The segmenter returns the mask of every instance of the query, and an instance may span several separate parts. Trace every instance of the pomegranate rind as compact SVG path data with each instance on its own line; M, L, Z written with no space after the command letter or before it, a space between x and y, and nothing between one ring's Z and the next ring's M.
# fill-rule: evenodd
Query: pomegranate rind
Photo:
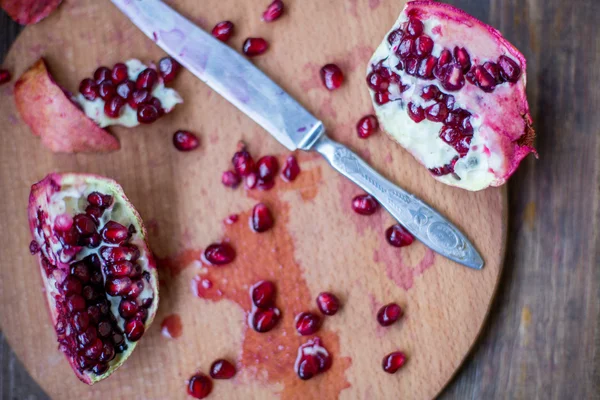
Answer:
M59 86L55 83L48 70L44 59L40 59L19 78L14 87L14 94L16 106L23 120L30 128L33 134L40 137L43 144L54 152L74 153L79 152L106 152L118 150L120 145L116 137L102 129L84 114L78 106L71 101Z
M63 0L0 0L0 5L14 21L22 25L36 24L51 14L60 4Z
M408 3L370 60L367 75L377 63L390 57L394 52L388 41L388 35L403 25L411 17L416 17L425 24L425 33L435 39L434 56L438 56L436 48L448 48L451 52L455 45L467 48L474 66L489 60L495 61L501 54L518 61L522 72L518 82L499 84L493 93L485 93L474 85L468 83L458 92L444 90L437 81L423 79L404 75L402 84L408 84L409 88L399 96L404 99L418 97L422 86L434 84L444 93L455 96L457 104L475 114L486 116L479 123L467 155L457 160L454 173L440 176L431 175L437 180L449 185L473 191L481 190L491 186L501 186L514 173L522 160L530 153L537 154L533 146L535 136L526 95L526 59L498 30L480 21L461 10L449 5L431 1L419 0ZM404 101L391 101L383 105L378 105L375 100L375 91L369 89L380 124L387 133L413 155L418 161L429 169L441 167L459 156L451 146L445 144L438 136L436 132L429 136L423 135L423 126L430 122L426 120L418 124L409 119ZM400 73L397 69L391 68L393 72Z
M114 204L122 204L124 209L121 213L127 215L142 239L135 243L146 260L146 266L144 270L150 273L150 278L149 282L152 290L154 299L148 310L147 320L144 324L146 333L155 317L159 302L158 275L155 259L147 243L147 233L141 217L125 194L122 188L116 181L99 175L76 173L52 173L32 186L29 198L28 215L30 229L33 239L36 240L36 232L38 220L38 209L48 212L49 201L53 193L59 192L61 187L80 187L91 186L102 188L103 194L113 195ZM128 341L128 348L110 363L109 369L104 373L100 375L84 371L80 372L74 360L65 354L67 360L78 378L83 382L90 385L107 378L119 368L133 352L139 341ZM53 295L54 291L42 264L43 248L37 255L39 265L53 327L55 326L58 318ZM69 268L69 264L63 264L57 260L60 269Z

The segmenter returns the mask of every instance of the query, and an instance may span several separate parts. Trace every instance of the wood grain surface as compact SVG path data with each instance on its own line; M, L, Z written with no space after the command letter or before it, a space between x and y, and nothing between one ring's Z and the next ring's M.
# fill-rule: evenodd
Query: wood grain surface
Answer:
M600 297L598 267L600 262L599 229L599 159L600 149L598 109L600 105L598 85L600 67L600 32L595 22L600 10L600 3L582 0L569 1L561 0L455 0L450 2L500 29L529 59L529 96L538 137L537 146L542 157L539 161L528 160L509 183L510 205L510 230L505 271L490 321L468 362L443 394L441 398L507 398L536 399L597 398L600 379L598 369L599 335L598 301ZM43 398L40 390L27 376L3 342L0 363L0 392L3 398ZM15 28L5 20L0 25L0 46L6 46L14 37ZM347 1L362 10L376 2Z

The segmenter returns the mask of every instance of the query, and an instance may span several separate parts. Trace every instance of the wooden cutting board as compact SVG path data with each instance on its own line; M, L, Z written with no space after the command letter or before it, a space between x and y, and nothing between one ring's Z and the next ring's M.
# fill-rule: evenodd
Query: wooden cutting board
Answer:
M0 88L0 162L2 267L0 271L0 324L10 343L33 377L54 398L103 398L185 399L186 379L199 370L206 372L214 358L226 357L237 362L240 371L233 381L216 381L212 398L355 399L398 398L425 399L434 397L452 377L477 338L489 310L501 270L505 249L507 201L505 188L471 193L439 184L400 147L380 133L367 140L358 139L353 127L358 119L372 111L363 76L368 58L404 5L402 1L354 0L327 2L315 0L286 0L287 15L272 25L261 22L260 15L267 1L205 0L180 0L171 2L180 11L207 29L222 19L232 19L238 32L230 44L239 49L246 36L262 36L272 43L268 53L255 59L256 64L324 121L332 137L352 147L384 174L444 213L467 233L481 252L487 265L481 272L470 270L436 255L419 243L399 250L387 245L383 233L393 220L382 210L372 217L357 216L350 208L351 197L362 192L313 155L300 155L302 174L294 183L278 182L273 190L265 192L226 189L219 183L239 140L244 140L254 155L276 154L284 157L288 153L263 130L186 71L180 74L173 86L183 95L186 103L155 124L132 129L114 128L123 148L112 154L54 154L45 149L21 121L14 106L11 83ZM161 301L157 319L127 363L115 375L91 388L78 381L59 352L42 293L36 260L28 253L29 235L26 211L29 186L52 171L92 172L117 179L147 223L150 245L161 261ZM57 81L72 91L98 67L135 57L146 61L157 60L164 54L109 3L92 0L65 1L56 13L38 25L27 28L17 40L3 65L18 76L39 57L44 55ZM304 341L293 331L293 318L299 311L315 309L314 298L322 290L333 290L343 301L343 311L326 319L319 335L335 359L331 371L306 383L294 376L293 365L298 345ZM284 315L277 329L260 335L246 328L245 313L250 308L247 286L264 278L275 280L279 290L278 304ZM224 238L229 238L239 253L235 263L223 268L200 268L199 254L206 245ZM260 235L250 232L247 223L248 212L258 200L268 203L277 218L274 230ZM339 64L347 77L342 89L330 93L320 86L318 68L331 61ZM380 305L393 301L400 303L407 312L402 322L385 330L377 325L375 314ZM188 154L180 153L171 144L173 131L186 128L201 136L201 149ZM382 372L382 357L394 350L404 350L410 358L405 368L393 376ZM182 335L175 340L161 336L161 320L174 313L182 319ZM241 215L239 223L227 226L222 220L233 212ZM198 288L199 276L214 282L211 289Z

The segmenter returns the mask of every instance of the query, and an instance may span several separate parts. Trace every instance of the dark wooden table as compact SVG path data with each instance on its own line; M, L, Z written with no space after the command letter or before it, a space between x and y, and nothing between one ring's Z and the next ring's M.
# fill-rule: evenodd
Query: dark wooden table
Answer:
M528 95L538 139L539 161L529 157L509 183L510 213L510 230L505 269L497 297L487 325L473 352L441 397L461 399L588 399L600 397L600 30L598 22L600 0L447 0L453 4L496 27L525 54L528 60ZM47 397L24 369L0 333L0 399L43 399ZM0 60L21 29L0 10Z

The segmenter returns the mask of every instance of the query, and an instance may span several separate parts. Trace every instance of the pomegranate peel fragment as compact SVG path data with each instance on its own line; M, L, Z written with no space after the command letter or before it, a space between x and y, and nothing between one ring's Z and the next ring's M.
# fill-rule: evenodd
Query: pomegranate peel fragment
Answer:
M60 4L63 0L0 0L0 5L14 21L22 25L34 24L41 21L53 12Z

